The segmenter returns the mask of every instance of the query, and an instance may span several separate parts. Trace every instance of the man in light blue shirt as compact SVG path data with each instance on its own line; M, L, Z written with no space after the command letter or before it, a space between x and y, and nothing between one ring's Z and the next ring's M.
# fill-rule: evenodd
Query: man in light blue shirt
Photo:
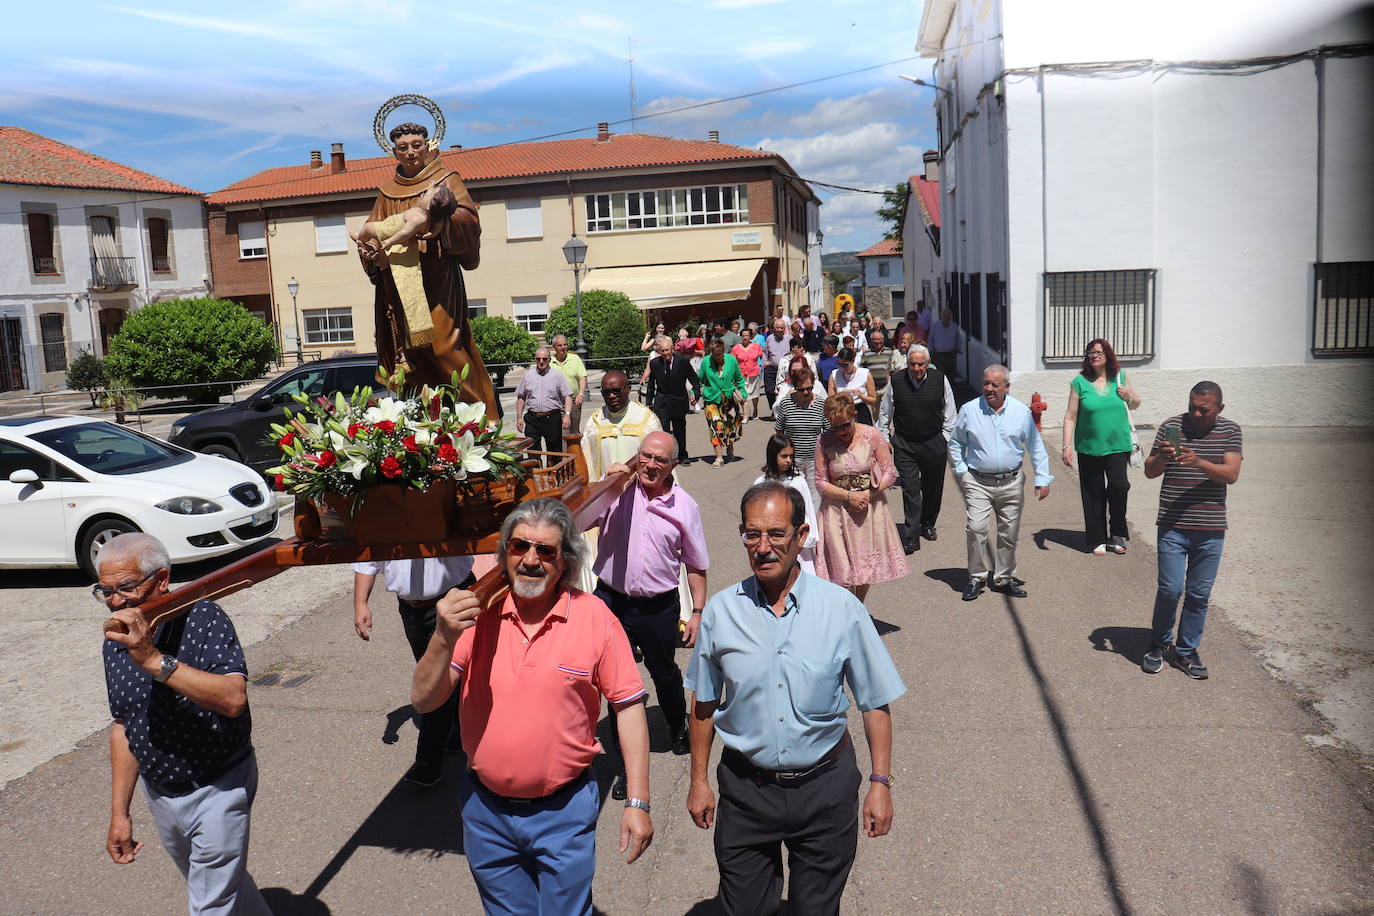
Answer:
M1024 581L1016 577L1015 553L1024 498L1022 467L1026 451L1030 452L1035 473L1035 490L1039 500L1046 497L1054 479L1050 472L1048 455L1029 409L1023 402L1009 396L1010 372L1000 364L985 368L982 384L983 396L961 407L948 442L951 463L965 499L967 514L966 531L969 579L962 598L966 601L976 600L991 576L991 588L1011 597L1025 597ZM994 513L996 520L996 546L989 543L990 526Z
M690 725L691 773L688 807L695 824L708 830L716 819L715 849L720 875L720 902L727 915L776 912L783 893L782 846L787 846L791 880L787 898L811 913L836 913L857 847L857 790L861 777L848 731L846 682L862 714L872 769L862 811L866 836L886 836L892 823L891 718L887 705L906 691L864 605L845 589L802 572L796 559L809 533L801 493L783 484L765 481L750 488L742 498L740 531L755 575L714 595L706 604L684 684L696 694ZM720 796L719 809L707 775L712 744L717 731L725 747L717 773Z

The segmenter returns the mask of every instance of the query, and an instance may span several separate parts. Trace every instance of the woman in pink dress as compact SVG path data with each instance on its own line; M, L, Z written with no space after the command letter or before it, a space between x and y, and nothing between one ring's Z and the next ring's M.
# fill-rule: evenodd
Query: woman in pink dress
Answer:
M905 556L884 492L898 481L890 449L875 427L855 423L856 410L852 398L828 398L824 411L831 428L820 436L815 451L815 483L822 502L818 520L821 544L816 559L817 575L851 590L862 602L872 585L905 577L909 572Z

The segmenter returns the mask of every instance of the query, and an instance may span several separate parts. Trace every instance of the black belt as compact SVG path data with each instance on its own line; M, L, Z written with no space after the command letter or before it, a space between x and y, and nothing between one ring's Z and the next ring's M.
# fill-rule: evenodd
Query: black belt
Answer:
M639 596L631 595L613 587L606 583L604 579L597 578L598 586L602 588L616 596L624 598L630 601L650 601L663 599L669 595L674 595L678 593L678 589L674 588L664 592L653 595L647 595Z
M850 747L850 739L847 732L842 739L813 766L799 770L773 770L756 766L743 753L728 747L723 752L723 757L729 758L733 768L742 770L757 784L771 784L786 787L794 787L804 784L835 766L840 757Z
M590 777L590 767L583 770L578 776L546 795L535 798L526 798L503 796L487 787L482 783L475 770L469 769L468 774L474 786L480 791L491 798L507 804L521 806L534 805L548 801L562 794L579 789L584 785Z
M433 607L448 593L446 592L432 598L422 599L408 599L397 596L398 603L403 604L412 608L421 610ZM466 578L452 587L462 590L470 589L476 582L476 576L470 572Z
M970 472L977 477L995 482L1004 482L1017 476L1020 472L1020 468L1015 468L1007 471L991 472L986 472L970 468Z
M541 411L527 410L526 415L541 418L546 418L551 416L558 415L562 413L561 409L553 409L555 410Z

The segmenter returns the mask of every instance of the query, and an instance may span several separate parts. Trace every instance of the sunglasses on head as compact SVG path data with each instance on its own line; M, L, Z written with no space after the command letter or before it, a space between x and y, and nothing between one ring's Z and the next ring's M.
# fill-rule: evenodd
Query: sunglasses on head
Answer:
M514 555L522 557L528 554L531 548L535 550L537 557L541 560L550 562L558 558L560 551L560 546L536 542L516 537L511 537L508 543L510 550Z

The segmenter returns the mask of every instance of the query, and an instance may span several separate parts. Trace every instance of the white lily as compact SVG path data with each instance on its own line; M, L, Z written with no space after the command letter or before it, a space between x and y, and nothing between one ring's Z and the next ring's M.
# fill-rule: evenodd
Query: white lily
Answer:
M339 463L339 468L344 472L352 475L355 479L360 480L363 473L368 468L368 462L365 457L352 455Z
M389 421L399 424L404 422L405 416L405 407L404 403L391 398L384 398L379 400L377 404L366 409L363 416L366 422L374 425L382 421Z
M431 429L425 426L416 426L413 433L417 445L422 446L427 446L433 444L435 437Z
M453 406L454 416L459 426L472 422L485 425L486 411L485 403L460 403Z
M462 466L466 473L482 473L490 470L492 466L486 457L489 448L482 446L477 446L473 435L469 432L464 434L454 445L460 453Z

